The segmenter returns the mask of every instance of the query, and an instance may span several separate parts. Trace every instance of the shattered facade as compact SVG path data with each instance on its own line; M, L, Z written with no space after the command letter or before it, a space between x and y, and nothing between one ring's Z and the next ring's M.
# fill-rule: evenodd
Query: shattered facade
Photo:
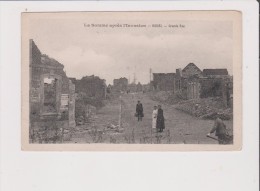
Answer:
M153 83L154 90L163 91L174 91L175 87L175 73L153 73L153 79L152 83Z
M121 78L117 79L114 79L113 82L113 87L114 91L127 91L128 83L128 79L124 77Z
M139 81L138 84L136 86L136 91L139 92L143 91L143 86Z
M133 83L129 84L128 83L127 90L128 91L132 93L137 92L137 84Z
M227 69L204 69L203 72L203 76L208 77L215 77L219 78L226 77L229 75Z
M29 101L30 113L30 142L41 142L43 141L48 142L63 141L63 132L75 126L75 99L74 95L75 91L75 87L73 83L72 84L64 71L64 66L54 59L46 55L42 54L36 45L33 40L30 40L30 65L29 63L30 71L30 91L29 95L30 97Z
M225 105L230 106L232 102L233 86L233 82L232 78L228 73L227 69L204 69L202 72L194 63L190 63L183 69L176 69L176 73L154 73L152 82L154 90L165 91L174 90L173 92L178 95L184 99L195 99L211 97L222 97L225 103Z
M184 78L188 78L195 75L200 76L202 76L202 71L193 63L189 63L182 71L182 77Z
M75 91L77 94L81 94L82 93L88 97L94 97L98 99L106 99L107 87L104 79L101 79L97 76L91 75L93 76L87 76L83 77L79 80L77 80L74 78L70 78L71 80L75 85Z
M230 76L229 77L227 69L204 69L203 72L193 63L189 63L183 70L179 69L176 70L175 81L175 92L181 94L183 98L188 99L194 99L212 97L220 97L227 93L226 92L227 90L223 87L225 87L227 83L229 87L232 86L233 83ZM230 92L231 87L228 91Z

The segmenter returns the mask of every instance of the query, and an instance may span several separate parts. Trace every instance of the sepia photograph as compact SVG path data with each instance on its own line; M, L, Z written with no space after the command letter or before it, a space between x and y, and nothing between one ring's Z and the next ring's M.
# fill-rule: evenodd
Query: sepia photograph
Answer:
M255 191L259 190L259 109L259 7L257 0L230 0L174 1L100 1L0 1L0 90L0 190L9 191L19 190L34 191L72 191L104 191L166 190L187 191Z
M57 150L102 150L194 150L234 150L241 149L242 110L241 101L242 62L241 51L241 13L236 11L159 11L157 12L66 12L44 13L22 13L22 146L24 150L51 150L52 146Z

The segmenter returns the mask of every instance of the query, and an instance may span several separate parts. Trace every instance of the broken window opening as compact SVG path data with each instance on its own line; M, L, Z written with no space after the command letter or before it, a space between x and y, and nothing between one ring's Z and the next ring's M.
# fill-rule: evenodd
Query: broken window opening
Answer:
M55 113L57 112L56 101L56 97L57 91L56 93L57 85L57 79L53 77L45 77L44 80L44 94L43 109L44 113Z

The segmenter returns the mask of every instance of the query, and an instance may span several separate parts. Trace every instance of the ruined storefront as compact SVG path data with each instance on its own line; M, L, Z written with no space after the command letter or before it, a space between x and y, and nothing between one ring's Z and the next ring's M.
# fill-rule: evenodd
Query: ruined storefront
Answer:
M30 142L43 143L59 142L63 142L65 135L69 132L71 128L75 127L75 96L74 98L75 87L73 83L69 80L64 71L64 66L54 59L46 55L42 54L32 39L30 41L30 110Z

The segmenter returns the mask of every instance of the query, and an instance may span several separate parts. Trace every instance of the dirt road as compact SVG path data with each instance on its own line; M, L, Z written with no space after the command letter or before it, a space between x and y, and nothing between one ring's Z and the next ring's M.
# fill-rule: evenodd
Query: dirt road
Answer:
M121 100L114 100L98 111L96 117L94 126L102 131L103 134L100 142L107 143L158 143L189 144L217 144L217 141L207 138L206 135L209 132L213 125L213 120L204 120L196 118L185 113L175 109L173 105L162 105L162 109L164 110L165 124L166 128L163 133L156 133L156 130L152 130L152 116L153 106L161 103L151 100L147 94L139 93L132 93L130 94L124 94L121 96ZM144 111L144 117L142 121L138 122L135 116L134 117L136 104L139 99L143 105ZM122 127L119 131L107 130L107 126L111 124L115 126L119 124L120 102L122 103L121 116ZM92 143L89 133L85 133L81 138L77 140L75 138L71 141L87 142ZM224 121L228 128L232 129L232 121Z
M162 105L162 109L164 110L165 123L166 129L170 131L171 138L171 142L176 143L196 144L198 143L203 144L207 143L208 144L216 144L217 142L206 137L206 134L209 132L213 125L213 120L204 120L196 118L185 113L175 109L174 106L166 105ZM125 95L121 97L124 103L124 107L125 111L123 119L128 123L132 125L137 129L151 129L152 123L152 114L153 106L159 104L159 103L150 99L148 95L140 93L139 94ZM142 102L144 109L144 117L142 122L137 122L137 120L134 116L135 110L135 106L138 100ZM225 121L228 128L232 128L232 121Z

